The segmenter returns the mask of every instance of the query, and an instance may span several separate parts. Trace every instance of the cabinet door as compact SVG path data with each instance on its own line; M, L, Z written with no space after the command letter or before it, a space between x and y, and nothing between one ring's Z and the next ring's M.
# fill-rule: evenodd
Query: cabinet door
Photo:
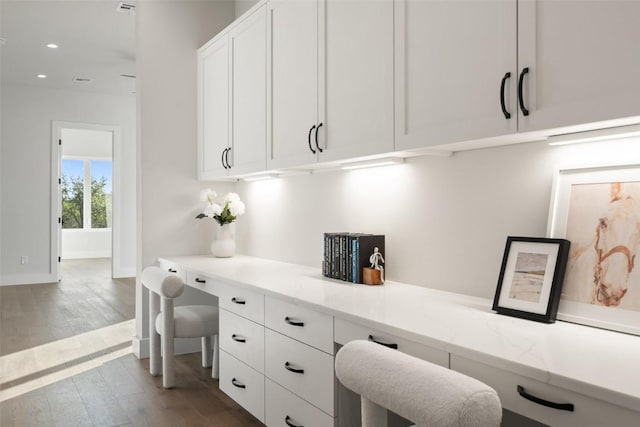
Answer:
M318 134L323 151L320 155L320 160L335 160L393 151L393 0L364 1L360 0L328 0L321 4L321 29L327 28L325 34L320 36L321 61L325 60L325 65L320 67L326 75L319 78L320 108L319 122L323 124Z
M229 145L229 53L227 36L223 35L211 44L198 51L198 114L197 118L198 128L198 179L203 180L218 178L227 175L227 169L223 166L222 157L224 151Z
M524 103L529 112L527 117L520 112L519 120L520 130L536 130L640 115L640 49L638 45L640 38L640 1L549 1L519 0L518 59L519 73L527 66L530 72L524 77L523 92Z
M268 79L268 96L269 102L267 127L269 151L268 165L269 169L314 163L317 158L309 144L309 136L313 140L316 132L311 130L316 127L318 115L318 0L274 0L268 3L268 60L271 64L267 67Z
M231 150L229 158L231 175L260 171L266 169L266 7L262 7L234 27L229 33L229 41L231 52L231 83L232 121Z
M445 1L397 0L395 5L396 33L395 59L396 105L396 150L427 147L445 143L470 140L513 133L517 131L516 96L516 55L517 7L516 0L495 1L489 0ZM507 73L511 73L504 83L505 109L511 114L508 120L503 112L500 101L501 83Z

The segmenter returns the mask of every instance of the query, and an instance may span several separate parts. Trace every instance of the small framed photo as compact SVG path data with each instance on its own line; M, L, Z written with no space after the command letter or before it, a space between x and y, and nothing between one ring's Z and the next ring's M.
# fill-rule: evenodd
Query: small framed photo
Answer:
M502 314L547 323L555 322L565 270L569 252L570 242L564 239L517 237L508 236L492 310Z
M565 238L572 241L557 319L631 334L640 335L640 268L636 265L640 259L638 252L640 248L640 164L622 164L558 169L555 176L550 209L547 236L555 238Z

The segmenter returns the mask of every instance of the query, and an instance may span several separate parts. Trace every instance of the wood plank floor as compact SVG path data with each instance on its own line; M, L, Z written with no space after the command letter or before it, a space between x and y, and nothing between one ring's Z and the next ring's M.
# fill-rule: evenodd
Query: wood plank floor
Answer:
M134 333L135 279L110 279L110 259L93 260L69 260L62 263L62 281L56 284L10 286L0 287L0 426L228 426L261 426L259 422L219 390L217 381L210 378L210 370L201 367L199 353L176 357L176 387L171 390L163 389L160 377L151 377L148 372L148 360L139 361L131 352L131 339Z

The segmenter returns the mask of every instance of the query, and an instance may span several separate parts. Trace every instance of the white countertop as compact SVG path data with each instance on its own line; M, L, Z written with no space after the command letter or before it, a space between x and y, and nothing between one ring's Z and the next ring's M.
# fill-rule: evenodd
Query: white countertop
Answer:
M563 322L545 324L496 314L490 309L493 301L389 281L382 286L369 286L348 283L323 277L320 269L239 255L232 258L220 259L207 256L170 257L161 259L181 265L184 269L239 286L258 290L265 294L307 305L317 310L458 355L640 412L640 337Z

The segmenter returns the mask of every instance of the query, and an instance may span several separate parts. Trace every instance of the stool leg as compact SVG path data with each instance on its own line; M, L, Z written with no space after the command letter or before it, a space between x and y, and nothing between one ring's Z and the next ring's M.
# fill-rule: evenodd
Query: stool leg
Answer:
M219 339L218 335L214 335L213 338L213 350L212 373L212 378L215 379L219 379Z
M387 427L387 410L373 402L361 396L361 398L362 427Z
M164 388L172 388L174 385L174 369L173 365L174 353L174 314L173 299L162 298L161 302L162 308L163 337L162 348L162 358L163 384Z
M211 367L212 363L212 336L201 337L202 351L202 367L206 368Z
M155 376L160 375L161 365L160 335L157 333L155 321L160 311L160 296L152 291L149 291L149 335L150 357L150 375Z

